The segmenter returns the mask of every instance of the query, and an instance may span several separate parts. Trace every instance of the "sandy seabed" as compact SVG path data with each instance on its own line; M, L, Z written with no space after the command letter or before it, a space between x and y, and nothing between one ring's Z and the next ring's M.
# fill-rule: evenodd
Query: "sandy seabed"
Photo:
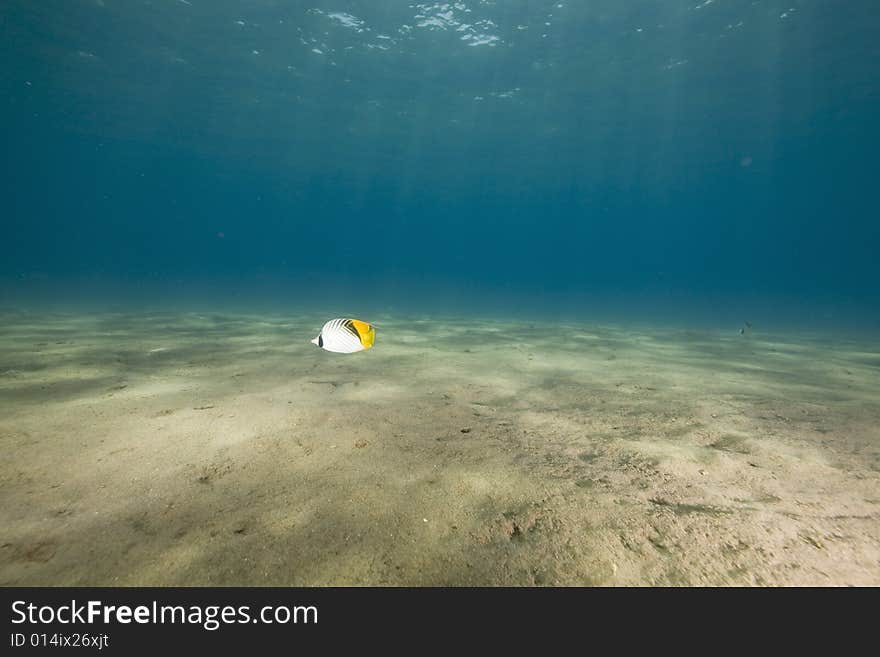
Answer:
M329 354L308 343L329 315L67 314L7 312L0 319L0 585L880 585L880 341L805 335L698 331L643 326L379 317L375 349L352 355Z

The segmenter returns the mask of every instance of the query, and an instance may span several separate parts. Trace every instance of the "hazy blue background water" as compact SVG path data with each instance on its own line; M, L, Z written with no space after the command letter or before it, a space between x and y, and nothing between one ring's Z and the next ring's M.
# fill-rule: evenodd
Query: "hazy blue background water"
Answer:
M87 298L152 303L276 304L280 308L306 302L366 313L402 308L651 316L693 313L723 322L744 319L847 322L880 329L880 236L877 156L880 143L880 8L874 0L470 0L450 4L379 0L128 0L1 0L0 5L0 124L3 129L1 303Z

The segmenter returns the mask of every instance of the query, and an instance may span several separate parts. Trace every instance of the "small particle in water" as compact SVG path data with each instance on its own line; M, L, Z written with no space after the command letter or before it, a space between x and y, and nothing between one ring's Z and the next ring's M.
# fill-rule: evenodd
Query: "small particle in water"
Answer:
M32 85L31 81L25 81L26 86L32 86Z
M740 160L740 166L744 168L747 168L751 166L753 162L753 158L750 156L743 156Z
M223 232L218 232L216 235L218 239L224 239L225 237L225 233Z

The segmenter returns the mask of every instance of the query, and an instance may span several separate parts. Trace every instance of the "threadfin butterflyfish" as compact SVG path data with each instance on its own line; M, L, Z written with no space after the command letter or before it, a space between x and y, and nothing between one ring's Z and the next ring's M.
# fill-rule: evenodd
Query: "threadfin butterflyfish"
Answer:
M375 340L375 329L371 324L357 319L337 318L325 323L318 336L310 342L328 351L338 353L352 353L371 348Z

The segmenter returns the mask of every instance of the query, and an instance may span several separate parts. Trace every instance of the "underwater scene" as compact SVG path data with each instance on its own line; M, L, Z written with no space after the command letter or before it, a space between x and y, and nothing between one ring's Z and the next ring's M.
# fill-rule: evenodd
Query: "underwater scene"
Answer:
M3 193L0 204L0 586L875 586L880 585L880 219L876 190L880 141L880 7L871 0L536 0L4 0L0 5L0 71Z

